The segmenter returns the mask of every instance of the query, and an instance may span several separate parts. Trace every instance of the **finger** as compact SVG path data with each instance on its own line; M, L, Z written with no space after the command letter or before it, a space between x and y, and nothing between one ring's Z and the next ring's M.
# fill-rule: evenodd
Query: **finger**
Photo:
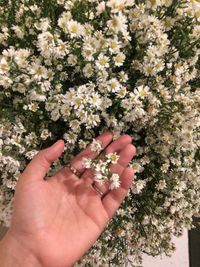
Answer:
M132 144L128 144L119 154L119 159L117 163L115 164L111 164L110 169L112 173L117 173L120 177L121 175L126 167L127 167L130 162L135 155L136 153L136 148ZM110 184L111 183L107 182L103 184L102 185L97 182L95 182L95 187L96 185L97 189L104 193L109 192Z
M121 184L119 188L111 190L102 200L102 203L109 217L110 218L111 218L119 207L123 200L127 194L130 187L131 187L133 175L134 175L134 171L132 168L128 167L123 172L121 176Z
M34 156L30 163L29 163L21 176L20 180L21 179L38 180L39 180L44 178L51 164L61 155L64 150L64 142L63 140L59 140L51 146L45 149L41 150L38 154Z
M126 145L131 143L132 142L132 138L128 135L122 135L124 136L120 136L117 140L113 141L109 146L108 145L104 152L99 155L99 157L103 158L102 155L104 156L106 154L112 153L117 152L115 153L120 153L121 149L122 151ZM88 183L92 183L94 179L94 174L93 170L89 169L87 170L85 170L85 171L81 177L81 179L86 179L84 180Z
M95 159L98 155L98 153L91 150L91 148L90 144L89 144L86 149L81 152L77 155L70 161L70 165L74 167L78 172L82 173L85 169L85 168L82 163L82 159L84 158L88 158ZM108 131L104 133L96 138L96 140L98 140L102 143L102 147L103 149L107 147L112 141L113 136L111 132ZM71 172L68 167L64 167L60 172L65 176L69 174L69 172Z
M121 136L110 144L106 149L106 154L111 153L117 152L117 153L123 149L126 145L131 143L132 141L132 140L131 136L126 134Z

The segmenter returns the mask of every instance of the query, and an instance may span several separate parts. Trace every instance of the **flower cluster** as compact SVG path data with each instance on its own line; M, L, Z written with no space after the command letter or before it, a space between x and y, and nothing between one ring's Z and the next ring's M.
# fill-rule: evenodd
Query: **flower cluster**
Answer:
M112 153L109 153L106 155L104 160L101 159L93 160L89 158L83 158L83 166L87 169L93 169L94 171L94 180L100 184L107 182L109 183L109 187L111 190L119 187L120 185L120 178L118 174L116 173L112 173L112 171L110 169L111 164L117 164L119 157L116 152Z
M102 153L103 147L102 142L96 139L93 139L92 144L91 142L90 147L91 151L95 152L98 154L100 154L97 159L92 160L91 158L83 158L82 162L83 166L87 169L92 169L94 172L94 181L95 181L102 185L102 184L107 183L109 184L109 189L112 190L119 187L120 185L120 177L117 173L113 173L110 168L113 164L117 164L118 161L120 156L115 152L113 153L109 153L105 155Z
M39 150L50 145L59 138L63 138L66 142L64 155L54 163L48 175L57 170L74 155L84 148L98 135L107 130L113 131L115 139L123 133L132 135L137 150L137 156L130 164L135 170L135 180L129 193L117 213L88 254L81 259L80 266L121 266L125 263L140 264L142 253L156 255L164 253L170 255L174 249L172 235L179 236L184 228L193 228L192 217L199 213L200 203L200 133L200 3L196 0L82 0L29 1L23 0L13 1L0 1L0 190L0 221L9 226L12 209L12 200L17 180L27 164ZM104 166L102 162L99 166L98 178ZM118 177L112 176L115 185L119 183ZM112 161L115 156L111 155L106 159ZM99 150L97 143L94 147Z
M92 152L96 152L98 155L103 149L103 145L101 141L94 139L93 140L91 144L90 143L90 148Z

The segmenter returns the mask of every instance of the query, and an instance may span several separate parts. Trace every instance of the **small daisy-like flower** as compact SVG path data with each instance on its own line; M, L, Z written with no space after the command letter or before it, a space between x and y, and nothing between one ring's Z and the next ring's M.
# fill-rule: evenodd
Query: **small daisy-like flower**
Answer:
M67 26L68 30L71 35L71 37L78 37L82 35L83 31L83 26L79 23L77 21L71 20L69 22L68 20Z
M91 146L91 151L96 152L98 153L102 151L103 147L102 146L102 142L98 140L94 139L93 140L90 146Z
M127 72L126 74L124 71L122 71L119 73L120 81L123 82L127 82L128 78Z
M121 98L125 97L127 92L126 88L125 87L121 87L117 93L117 96Z
M87 142L83 140L79 140L78 142L80 150L81 149L85 149L87 145Z
M89 158L83 158L82 163L85 168L88 169L92 167L92 160Z
M102 185L104 182L104 177L102 173L100 172L95 172L95 176L94 177L95 181L96 181Z
M110 19L107 23L107 25L112 32L116 33L121 32L125 32L127 28L127 20L125 16L120 13L118 15L114 15L111 20Z
M102 54L100 54L96 62L97 67L100 69L108 68L109 66L109 58L106 56Z
M63 12L62 16L58 19L58 26L65 30L66 30L67 26L67 24L71 18L71 13L69 12Z
M28 109L32 111L32 112L36 112L37 111L39 107L37 103L33 102L35 103L32 103L28 104Z
M2 74L8 72L10 69L10 67L6 59L3 57L0 62L0 74Z
M116 92L120 89L121 85L116 78L113 78L109 81L108 86L109 84L109 90L112 92Z
M97 108L100 108L102 103L102 101L99 94L95 93L89 98L89 100L92 105L93 106Z
M40 137L41 137L42 140L45 140L49 137L51 137L51 131L50 133L48 129L44 129L41 133Z
M80 122L76 119L71 121L70 122L69 124L71 129L75 132L79 131L80 127Z
M96 8L97 13L95 14L100 15L101 14L105 11L106 5L104 1L100 3L99 3L97 7Z
M125 56L124 53L120 52L122 53L119 53L114 59L116 67L117 66L122 66L125 60Z
M67 59L68 64L74 66L77 64L77 56L76 56L72 54L70 54Z
M111 190L119 187L120 185L120 179L118 178L120 178L118 174L114 173L113 173L110 179L111 185L110 183L110 188Z
M70 144L74 144L75 143L77 139L77 135L76 134L72 132L67 132L69 133L65 133L63 136L64 139Z
M99 173L97 172L105 173L107 169L107 162L105 162L100 159L97 163L94 164L94 165L95 172Z
M134 91L135 94L142 99L143 99L148 96L149 92L149 87L147 86L142 86L144 85L140 86L136 89Z
M44 78L45 80L47 77L47 69L43 66L36 63L32 64L32 65L30 69L30 74L34 77L32 78L39 81Z
M91 64L86 64L86 65L83 69L83 74L84 74L86 78L90 78L93 74L93 72L94 72Z
M136 181L134 185L133 192L135 194L140 194L145 186L146 185L146 181L142 180L137 180L139 181Z
M109 51L112 53L118 53L121 46L121 44L116 37L115 39L113 39L109 40L109 45L108 43L109 47Z
M106 157L110 163L115 164L117 163L120 156L116 154L118 153L115 152L114 153L110 153L106 155Z

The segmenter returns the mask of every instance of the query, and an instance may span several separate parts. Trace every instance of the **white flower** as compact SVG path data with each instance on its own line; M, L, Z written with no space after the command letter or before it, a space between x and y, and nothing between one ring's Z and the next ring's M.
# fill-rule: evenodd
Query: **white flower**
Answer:
M113 164L116 164L118 161L120 157L119 154L118 156L116 152L112 153L110 153L106 155L106 159L109 160L107 161Z
M114 37L114 39L110 39L108 43L109 49L109 50L112 54L116 54L119 53L120 49L122 44L121 43L117 38L118 37Z
M25 155L27 159L32 160L35 155L38 154L39 151L37 150L32 150L27 152L26 151Z
M117 79L116 78L112 78L108 83L108 91L114 92L118 92L120 90L121 86L121 85Z
M71 20L71 13L69 12L63 12L61 16L58 20L58 26L64 30L65 32L67 29L68 22Z
M121 87L117 92L116 95L120 98L124 98L126 95L127 91L125 87Z
M8 63L6 58L4 57L2 57L0 61L0 74L3 74L9 71L10 70L10 66L9 63Z
M68 64L73 65L71 66L75 66L77 63L77 56L72 54L70 54L67 59Z
M99 173L103 173L102 174L106 172L107 170L107 166L108 168L107 164L108 163L104 161L100 159L101 160L97 160L97 161L94 165L95 172Z
M149 95L149 88L150 87L146 86L140 85L142 86L138 86L135 90L134 88L134 94L135 92L136 96L141 98L142 99L143 99Z
M94 180L99 183L100 183L101 186L104 182L104 177L102 173L100 172L98 172L96 171L94 176Z
M96 114L89 114L86 119L85 121L86 125L86 128L89 129L94 127L95 126L99 125L100 121L100 116Z
M84 99L80 96L76 96L71 103L74 107L76 109L80 108L81 109L84 107L83 102L84 104Z
M49 136L50 138L52 134L51 135L51 131L50 133L48 129L43 129L43 132L42 130L40 137L41 135L42 140L46 140Z
M50 20L47 18L42 18L39 22L37 21L34 25L34 26L36 29L42 31L40 32L45 32L49 29L47 28L50 28Z
M65 1L66 0L57 0L57 3L60 5L64 5Z
M144 187L145 187L146 183L147 182L143 180L139 180L135 182L132 187L132 190L134 194L140 194Z
M5 88L9 88L13 83L13 81L9 78L4 75L0 76L0 85L1 85Z
M106 5L105 6L105 1L101 1L96 8L97 12L96 15L99 15L103 13L105 9Z
M34 80L36 80L40 81L42 78L47 79L47 69L43 66L39 64L35 63L36 64L32 64L30 68L30 74L32 75Z
M116 13L124 10L126 7L131 6L133 5L133 1L131 0L111 0L107 1L107 6L110 7L111 7L111 12L115 12Z
M117 54L114 58L114 62L117 67L118 65L118 67L123 65L124 62L126 57L125 57L124 53L120 52L122 53Z
M113 173L111 177L110 178L110 183L111 181L110 188L111 190L115 189L119 187L120 187L120 182L121 184L120 179L120 178L118 174L117 173Z
M75 143L77 139L77 135L71 131L69 131L69 132L64 134L63 137L69 144L74 144Z
M50 82L46 80L47 81L39 82L37 83L40 84L41 88L42 91L45 92L50 90L51 88L51 83ZM49 75L48 76L49 78Z
M30 55L30 50L26 49L21 49L15 53L14 57L15 61L18 65L19 67L26 68L28 65L27 59Z
M83 158L82 162L83 166L87 169L92 167L92 159L88 158Z
M98 93L94 93L94 95L93 93L89 99L89 103L91 103L91 105L99 109L100 109L102 103L102 99L101 99L99 94Z
M19 39L23 39L24 37L24 32L23 32L21 28L20 30L20 27L16 25L13 25L11 28L13 29L16 35Z
M95 47L94 47L95 45L91 43L91 40L88 40L86 37L84 44L83 43L83 48L81 52L82 56L84 57L86 61L93 61L94 59Z
M71 129L75 132L79 131L80 129L80 122L76 119L71 121L70 122L69 124Z
M167 185L165 180L160 180L158 184L157 183L156 187L158 190L162 190L166 188Z
M126 81L127 83L128 77L128 76L126 72L122 71L119 73L120 81L125 83Z
M87 147L88 143L87 142L83 140L79 140L78 145L79 143L79 148L81 149L85 149Z
M38 104L36 103L31 103L27 105L28 109L34 112L36 112L39 108Z
M46 48L44 47L48 47L49 44L53 42L54 38L54 36L48 31L46 32L44 32L38 35L38 47L42 50Z
M85 77L89 78L93 75L94 71L94 70L91 64L88 63L88 65L87 63L83 69L83 72L85 76Z
M12 47L8 49L4 49L2 52L2 55L6 57L10 57L12 59L14 56L16 52L17 51L13 48L15 47Z
M32 101L44 102L46 99L46 95L44 94L38 94L35 90L31 90L29 94L29 99ZM23 88L19 88L22 89L23 91Z
M107 24L110 31L115 33L122 32L126 32L127 28L127 20L125 16L120 13L117 15L113 15L111 20L108 21Z
M90 147L91 151L99 153L103 150L103 146L101 141L96 139L93 139L92 144L91 142Z
M109 66L109 58L101 53L96 61L96 65L100 70L106 68L110 67Z
M74 1L69 0L67 1L66 2L64 8L67 10L71 10L72 9L74 5Z
M51 113L51 118L53 121L57 121L60 117L60 111L59 107L55 108Z
M72 38L75 37L79 37L83 34L84 30L83 32L83 26L78 22L73 20L69 20L67 23L67 29L70 34Z

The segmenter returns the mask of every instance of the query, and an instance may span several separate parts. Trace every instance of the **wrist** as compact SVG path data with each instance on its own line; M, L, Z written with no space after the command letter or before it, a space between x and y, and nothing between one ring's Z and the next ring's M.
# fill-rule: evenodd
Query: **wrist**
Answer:
M30 267L42 267L41 263L39 261L35 255L26 247L19 241L8 231L4 238L3 239L0 243L0 251L1 267L25 267L23 266Z

